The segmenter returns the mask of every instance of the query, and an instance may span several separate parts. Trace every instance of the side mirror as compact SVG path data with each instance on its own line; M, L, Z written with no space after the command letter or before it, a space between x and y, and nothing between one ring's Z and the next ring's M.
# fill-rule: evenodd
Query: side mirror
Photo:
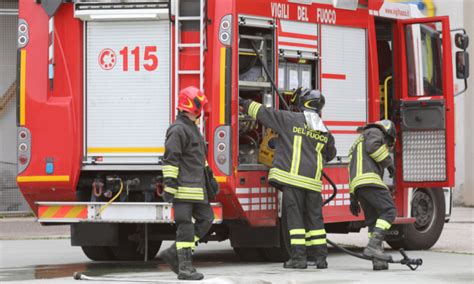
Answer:
M460 33L456 33L458 34L455 34L455 45L460 49L466 50L469 45L469 36L465 34Z
M459 79L467 79L469 76L469 53L465 51L461 52L456 52L456 77Z

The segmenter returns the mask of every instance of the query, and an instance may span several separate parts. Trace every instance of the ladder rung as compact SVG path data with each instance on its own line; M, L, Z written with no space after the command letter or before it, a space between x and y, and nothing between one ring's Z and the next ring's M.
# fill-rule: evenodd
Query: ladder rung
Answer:
M185 74L183 75L192 74L200 74L200 70L180 70L179 69L178 74Z
M200 44L198 43L180 43L179 42L178 47L182 48L189 47L200 47Z
M178 21L200 21L201 18L198 16L179 16L178 19Z

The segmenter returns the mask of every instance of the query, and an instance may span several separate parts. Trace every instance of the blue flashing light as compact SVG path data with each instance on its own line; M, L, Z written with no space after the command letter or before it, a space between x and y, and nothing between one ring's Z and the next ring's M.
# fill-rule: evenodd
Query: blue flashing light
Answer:
M46 169L45 167L46 173L47 174L53 174L54 170L54 164L51 162L47 162L46 165Z

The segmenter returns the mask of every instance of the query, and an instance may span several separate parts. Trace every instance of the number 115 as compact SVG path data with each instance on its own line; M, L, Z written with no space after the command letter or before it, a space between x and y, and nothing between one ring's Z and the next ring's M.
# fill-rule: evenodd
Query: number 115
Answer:
M157 50L157 46L145 46L144 49L144 55L143 60L147 62L142 65L148 71L153 71L157 69L158 65L158 58L156 54ZM134 58L134 71L140 71L140 47L136 46L135 48L130 51L130 52ZM123 71L128 71L128 63L129 49L126 45L119 53L123 58Z

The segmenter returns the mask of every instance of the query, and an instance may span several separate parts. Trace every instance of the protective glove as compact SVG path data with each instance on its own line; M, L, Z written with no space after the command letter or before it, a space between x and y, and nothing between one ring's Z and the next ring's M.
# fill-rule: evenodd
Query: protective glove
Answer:
M357 216L358 216L361 211L359 203L355 195L356 194L350 194L350 211L352 215Z
M206 167L206 174L209 182L208 187L208 195L209 199L213 199L216 195L217 196L220 191L220 188L218 183L214 176L214 175L211 168L210 167Z
M392 165L391 165L387 167L387 169L389 173L389 177L392 178L394 177L395 173L395 167Z
M174 199L174 195L166 191L163 191L163 195L162 196L164 201L167 202L172 203Z
M244 106L246 99L244 99L239 96L239 106Z

